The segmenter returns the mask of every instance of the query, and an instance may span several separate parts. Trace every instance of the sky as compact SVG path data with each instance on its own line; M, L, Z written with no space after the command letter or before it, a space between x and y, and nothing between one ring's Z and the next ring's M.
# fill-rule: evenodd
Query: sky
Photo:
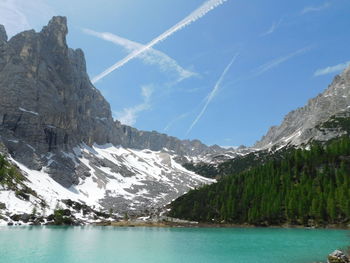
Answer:
M344 68L350 64L350 33L350 0L338 0L281 1L275 0L175 0L59 0L0 0L0 24L4 24L10 37L19 32L33 28L39 32L53 15L62 15L68 18L69 33L67 37L68 45L73 48L80 48L84 51L89 75L94 84L110 103L114 118L139 129L149 131L153 130L183 139L198 139L209 145L215 144L225 146L252 145L262 137L272 125L279 125L288 112L306 104L309 99L321 93Z

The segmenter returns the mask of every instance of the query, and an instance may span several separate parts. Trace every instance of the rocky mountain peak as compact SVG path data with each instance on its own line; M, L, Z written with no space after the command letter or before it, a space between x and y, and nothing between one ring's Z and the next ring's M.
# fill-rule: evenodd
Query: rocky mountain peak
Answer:
M346 81L348 85L350 82L350 66L346 68L343 73L345 83Z
M0 41L2 41L7 42L7 38L8 39L6 31L4 26L2 25L0 25Z
M43 34L46 39L53 41L51 42L57 44L61 47L67 47L66 42L66 35L68 34L68 30L67 21L66 17L58 16L54 16L49 22L47 26L46 26L42 29L41 34Z
M349 109L350 105L350 66L344 70L342 74L336 76L326 90L314 98L310 99L305 106L292 111L286 115L280 126L275 126L271 127L265 136L263 136L261 140L255 144L254 148L269 148L275 145L287 145L285 144L299 145L303 143L306 143L312 139L319 140L326 140L330 139L330 136L335 136L338 134L328 134L320 133L315 127L326 121L334 115L338 113Z
M64 16L55 16L51 18L51 20L47 23L49 24L42 29L44 30L53 31L65 33L63 34L67 35L68 33L67 18Z

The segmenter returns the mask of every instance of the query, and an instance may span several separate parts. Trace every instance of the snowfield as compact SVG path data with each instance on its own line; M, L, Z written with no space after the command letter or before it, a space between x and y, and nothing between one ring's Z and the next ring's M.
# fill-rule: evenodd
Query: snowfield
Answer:
M67 189L50 177L50 167L55 161L55 154L50 153L47 157L48 161L46 166L39 171L32 170L10 157L11 162L18 166L28 180L25 184L36 192L40 198L31 196L29 201L19 199L13 192L0 189L0 202L5 203L7 212L12 213L31 213L34 207L38 208L38 212L42 214L51 214L56 207L67 208L60 200L70 199L77 202L85 204L96 210L108 211L112 210L117 214L122 215L133 210L136 214L162 208L173 200L187 192L191 189L215 182L215 180L205 178L187 170L174 160L176 156L172 154L147 150L136 150L117 147L110 144L89 146L82 144L69 153L62 152L62 155L73 160L77 169L85 171L79 177L77 186L76 184ZM39 207L42 198L49 205L42 212Z

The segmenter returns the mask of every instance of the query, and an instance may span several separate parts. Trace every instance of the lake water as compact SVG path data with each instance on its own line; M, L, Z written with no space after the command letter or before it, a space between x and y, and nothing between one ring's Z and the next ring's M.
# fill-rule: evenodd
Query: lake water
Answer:
M155 228L129 228L107 227L0 227L0 263L7 263L87 263L115 263L119 262L132 263L192 263L197 262L202 263L213 262L223 263L227 262L234 263L307 263L324 260L327 254L338 248L344 248L350 245L349 231L340 230L279 229L257 228Z

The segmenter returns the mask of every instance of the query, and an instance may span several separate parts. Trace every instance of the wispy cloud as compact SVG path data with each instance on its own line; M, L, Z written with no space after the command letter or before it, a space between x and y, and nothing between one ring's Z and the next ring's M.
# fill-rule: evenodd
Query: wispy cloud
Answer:
M133 106L134 107L125 108L120 112L114 112L114 117L119 120L122 124L129 125L131 125L130 126L135 124L138 116L141 112L148 110L151 108L151 98L154 91L154 86L152 85L146 85L141 87L141 94L143 98L143 102L140 104Z
M300 13L302 15L313 12L318 12L328 8L332 5L331 4L330 2L326 2L321 5L319 6L308 6L303 9Z
M130 61L151 48L155 45L162 41L163 41L172 35L176 32L196 21L218 6L229 0L207 0L207 1L178 23L154 39L145 45L141 48L134 51L127 56L123 59L119 61L92 79L92 83L95 83L103 78L108 75L115 70L121 67Z
M36 19L45 18L45 21L49 17L53 15L53 10L48 6L44 0L32 0L28 1L18 0L0 0L0 24L3 24L5 26L8 36L11 37L19 32L33 28L33 26L30 22L31 19Z
M151 65L157 65L162 72L175 73L177 76L177 83L185 79L198 75L198 74L183 68L177 63L177 61L160 51L151 48L146 51L138 56L144 63ZM96 37L113 43L124 48L128 52L133 52L137 50L141 49L145 46L143 44L136 42L130 40L111 33L105 32L98 32L88 29L83 29L83 32Z
M328 67L316 70L316 73L315 71L314 76L318 76L330 74L335 73L337 73L343 70L349 66L350 66L350 61L343 63L332 66L328 66Z
M260 35L262 36L266 36L272 34L278 29L281 24L283 20L284 19L280 19L279 21L273 23L269 29Z
M255 75L257 76L262 74L272 69L289 60L298 55L300 55L310 50L312 48L309 46L304 48L303 48L289 54L282 57L277 58L264 64L258 68Z
M211 91L207 96L205 100L205 103L201 111L192 123L187 131L186 135L187 134L189 134L193 128L201 118L204 114L207 109L207 108L210 103L215 97L221 86L223 80L230 68L235 61L239 54L240 53L238 53L234 55L230 62L226 67L220 77L216 83L214 87Z

